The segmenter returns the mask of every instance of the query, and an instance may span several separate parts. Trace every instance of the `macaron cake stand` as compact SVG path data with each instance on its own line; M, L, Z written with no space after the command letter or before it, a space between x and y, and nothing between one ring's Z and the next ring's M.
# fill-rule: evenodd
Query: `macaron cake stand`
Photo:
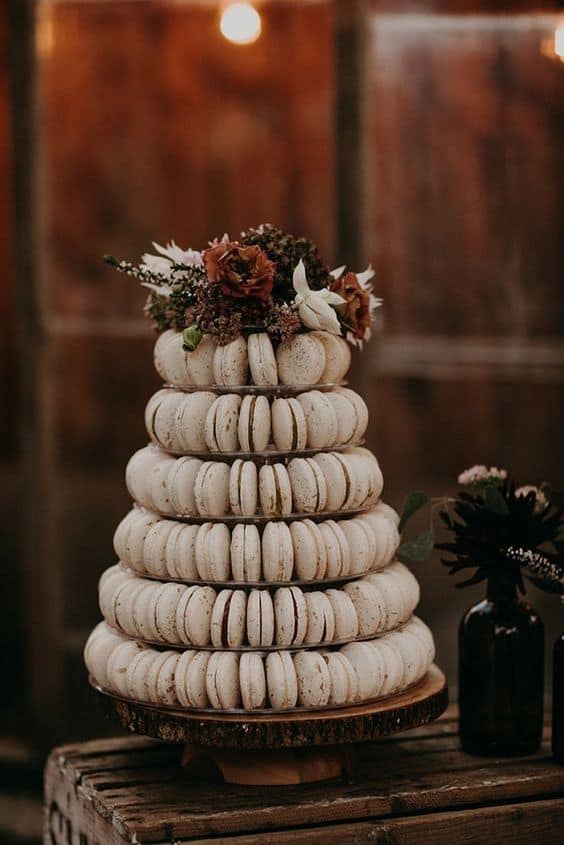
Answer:
M101 576L100 604L104 619L90 635L84 654L92 686L99 692L109 714L130 731L185 745L182 764L193 773L242 784L286 784L329 779L351 771L356 745L430 722L446 709L448 695L445 677L435 663L431 631L413 615L420 593L415 577L394 557L399 541L397 514L380 500L382 477L376 460L362 445L369 414L362 399L344 386L350 358L345 341L318 331L295 336L275 352L266 333L251 334L227 346L182 352L182 335L168 330L156 341L155 364L166 385L148 401L145 422L152 444L133 455L125 475L135 506L117 528L114 544L120 562ZM304 382L312 370L307 357L318 349L325 355L325 364Z

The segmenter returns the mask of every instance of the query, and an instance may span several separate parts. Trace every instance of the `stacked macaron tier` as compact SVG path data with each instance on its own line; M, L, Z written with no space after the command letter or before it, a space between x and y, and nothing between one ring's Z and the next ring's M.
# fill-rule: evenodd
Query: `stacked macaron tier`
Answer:
M93 631L85 650L85 661L96 683L113 694L164 706L229 710L256 710L335 707L396 694L424 676L434 658L433 636L414 615L419 599L418 580L394 557L400 541L398 514L381 501L384 480L376 457L362 445L368 422L368 410L362 398L343 384L350 362L350 348L343 339L318 330L296 335L274 347L267 333L252 333L222 347L206 336L192 353L184 350L182 334L166 330L155 344L155 365L166 384L146 404L145 422L151 443L134 453L126 468L126 484L134 505L115 530L114 547L118 560L99 580L99 602L104 621Z
M251 711L272 709L317 708L351 705L393 695L413 685L425 675L434 660L434 644L431 632L419 618L413 617L406 625L370 641L352 642L337 649L259 652L158 649L114 631L105 623L100 623L91 634L85 648L85 663L91 675L102 688L118 696L165 707L177 708Z

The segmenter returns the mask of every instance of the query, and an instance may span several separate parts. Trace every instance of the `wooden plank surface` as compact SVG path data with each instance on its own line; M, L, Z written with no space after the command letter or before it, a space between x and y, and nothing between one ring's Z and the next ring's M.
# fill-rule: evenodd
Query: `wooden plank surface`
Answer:
M207 783L179 769L180 748L138 738L104 740L62 747L51 754L46 774L46 843L76 841L57 837L60 833L84 836L83 843L137 842L141 843L188 842L233 842L248 845L252 842L306 843L318 841L420 843L483 842L486 837L493 842L557 843L564 819L564 769L553 763L546 740L540 753L527 758L499 759L476 758L459 752L455 718L451 711L446 718L416 731L361 747L359 765L352 780L279 788L251 788Z

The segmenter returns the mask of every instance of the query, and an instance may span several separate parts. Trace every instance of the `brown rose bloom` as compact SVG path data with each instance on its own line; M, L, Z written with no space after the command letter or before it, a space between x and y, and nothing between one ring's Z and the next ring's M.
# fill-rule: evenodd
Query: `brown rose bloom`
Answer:
M258 246L242 246L235 242L221 242L204 251L203 256L206 273L208 278L211 282L220 284L222 293L228 296L236 298L254 298L264 301L268 300L272 291L275 265Z
M341 314L345 322L350 328L354 337L361 340L365 338L367 330L371 327L370 300L370 292L364 289L353 272L347 272L333 282L331 289L345 300L344 304L336 306L336 310Z

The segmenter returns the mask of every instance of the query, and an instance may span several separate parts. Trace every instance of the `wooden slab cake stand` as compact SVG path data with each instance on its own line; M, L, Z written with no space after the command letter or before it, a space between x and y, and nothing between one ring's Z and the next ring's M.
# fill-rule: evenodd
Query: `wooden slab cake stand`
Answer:
M375 702L340 708L317 710L301 710L271 713L225 713L167 708L131 701L102 691L107 713L130 731L170 742L187 743L182 763L189 773L230 783L252 785L284 785L324 780L350 774L354 765L355 745L426 724L442 714L448 705L448 691L445 676L434 664L425 677L414 686L400 694Z

